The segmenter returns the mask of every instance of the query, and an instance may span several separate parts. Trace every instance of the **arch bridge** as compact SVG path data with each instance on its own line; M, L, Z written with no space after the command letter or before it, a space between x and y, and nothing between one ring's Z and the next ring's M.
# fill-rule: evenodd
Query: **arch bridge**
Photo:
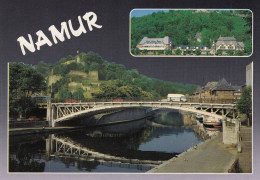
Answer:
M227 117L228 115L233 117L233 119L237 118L239 115L235 104L224 104L202 103L197 103L175 102L158 102L152 101L148 102L144 101L117 102L94 102L72 103L51 103L50 98L47 103L47 120L51 122L50 125L54 128L56 123L66 121L78 117L85 115L97 114L101 112L111 111L118 109L138 107L155 108L164 108L187 111L198 114L207 115L219 118ZM227 118L228 120L232 120L232 118Z
M66 138L58 137L54 135L50 135L46 140L46 153L47 157L54 156L73 157L79 158L83 160L95 161L104 162L109 162L114 164L112 165L118 165L122 167L123 164L133 165L140 166L138 167L145 165L152 167L154 167L163 163L165 161L144 160L135 159L131 159L123 157L119 157L99 152L84 146L76 142L67 137Z

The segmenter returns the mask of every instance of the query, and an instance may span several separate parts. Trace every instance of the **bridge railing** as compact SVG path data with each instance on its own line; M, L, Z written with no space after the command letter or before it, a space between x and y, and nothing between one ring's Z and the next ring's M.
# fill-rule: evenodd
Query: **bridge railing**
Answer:
M152 102L167 102L167 100L166 99L156 98L139 98L137 97L133 98L119 97L117 98L102 98L84 99L52 99L52 103L72 103L91 102L128 102L133 101ZM211 98L200 98L188 97L186 102L189 103L204 103L223 104L236 104L236 103L238 99L229 99ZM47 103L47 97L33 97L34 102L37 104L43 103Z
M154 102L159 102L160 100L160 98L151 98L153 99L149 98L95 98L91 99L68 99L64 100L58 99L52 99L52 102L55 103L62 103L66 102L73 103L78 102L76 103L85 102L123 102L136 101L149 102L156 101Z
M188 97L187 102L194 103L207 103L222 104L236 104L236 103L238 99L228 99L212 98L191 98L193 97L189 98Z

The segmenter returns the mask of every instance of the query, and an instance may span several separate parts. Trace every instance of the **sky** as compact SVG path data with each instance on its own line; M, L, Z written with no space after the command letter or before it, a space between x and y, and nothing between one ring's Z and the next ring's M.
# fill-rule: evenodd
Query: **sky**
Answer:
M130 12L130 16L131 18L134 17L140 17L151 14L155 12L155 13L160 11L165 12L169 12L169 9L161 8L163 9L134 9ZM220 10L218 9L211 9L211 10L226 11L230 11L231 9ZM175 10L182 10L182 9L172 9ZM183 11L184 10L186 9L183 9ZM233 9L232 11L234 11Z
M131 18L134 17L139 17L151 14L155 12L164 11L162 12L167 12L170 10L161 10L163 9L159 10L152 10L146 9L148 10L140 9L135 9L131 11Z

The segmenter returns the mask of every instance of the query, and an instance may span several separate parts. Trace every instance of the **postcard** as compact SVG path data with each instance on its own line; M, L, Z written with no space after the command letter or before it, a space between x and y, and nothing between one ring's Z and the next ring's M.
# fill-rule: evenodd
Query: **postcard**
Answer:
M257 170L259 144L254 137L258 137L257 106L258 93L257 74L259 47L255 28L259 22L257 8L259 3L253 0L232 2L220 6L210 1L203 1L193 5L189 0L181 2L169 1L119 1L115 0L57 1L8 1L2 0L0 9L1 15L1 120L2 143L1 150L1 174L8 179L31 179L36 177L40 179L75 179L158 179L175 178L188 179L192 178L213 179L223 178L256 179L259 174Z

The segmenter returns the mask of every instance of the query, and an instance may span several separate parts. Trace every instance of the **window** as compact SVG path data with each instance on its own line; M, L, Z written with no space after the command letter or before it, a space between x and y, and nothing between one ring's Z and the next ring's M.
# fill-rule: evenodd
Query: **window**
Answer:
M220 49L225 49L225 47L222 43L222 45L220 45Z
M228 49L233 49L233 47L234 46L230 45L229 44Z

